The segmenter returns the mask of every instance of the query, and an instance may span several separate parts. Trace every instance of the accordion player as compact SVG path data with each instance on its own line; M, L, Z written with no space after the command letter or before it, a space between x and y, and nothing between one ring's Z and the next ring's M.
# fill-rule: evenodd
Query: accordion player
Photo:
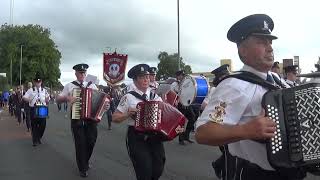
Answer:
M311 83L291 88L276 90L267 92L263 97L262 104L268 117L277 123L276 128L275 135L267 144L267 153L270 164L275 168L284 168L303 167L307 169L309 168L318 170L318 166L320 163L320 83Z
M72 96L77 98L79 100L75 102L72 106L71 119L81 119L90 120L98 122L100 122L105 111L106 111L105 106L109 103L109 99L107 94L103 92L89 88L74 88L72 94Z
M154 133L160 136L164 141L168 141L173 139L177 136L178 132L176 130L177 126L184 127L186 119L182 113L178 111L175 107L167 103L159 101L144 101L146 102L141 102L137 104L137 113L135 119L135 130L142 131L148 133Z

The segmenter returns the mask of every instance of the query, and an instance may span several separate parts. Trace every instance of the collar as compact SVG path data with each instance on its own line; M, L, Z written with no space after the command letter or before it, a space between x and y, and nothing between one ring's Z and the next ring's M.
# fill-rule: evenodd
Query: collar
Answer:
M267 79L267 73L261 72L257 70L250 66L246 65L244 65L241 70L241 71L245 71L250 72L260 77L260 78ZM270 74L272 73L268 72L269 75L272 75Z
M294 82L290 80L286 79L286 82L291 85L294 85Z

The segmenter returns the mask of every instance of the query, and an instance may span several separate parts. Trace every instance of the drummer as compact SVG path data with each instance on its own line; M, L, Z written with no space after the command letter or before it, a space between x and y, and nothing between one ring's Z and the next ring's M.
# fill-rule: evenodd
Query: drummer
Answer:
M180 134L179 137L179 144L182 145L186 145L185 142L186 141L190 143L193 143L192 139L191 141L190 138L190 134L191 132L194 128L194 124L196 119L194 110L192 106L184 106L180 103L179 102L177 108L188 120L188 121L185 132ZM178 95L179 93L181 84L183 80L186 76L184 70L180 70L175 73L177 81L172 83L171 86L171 90L175 91Z
M42 78L39 73L36 73L36 75L34 79L34 87L29 89L25 94L23 97L23 100L29 103L30 109L31 129L32 138L33 146L36 146L42 144L41 139L44 133L46 125L46 118L40 118L36 117L35 110L36 106L39 105L47 105L49 101L49 95L47 91L47 90L42 87L41 88L42 82Z
M214 90L215 88L224 77L230 74L229 65L230 64L224 64L217 68L212 71L211 74L214 74L214 78L212 84L213 82L213 87L211 87L210 91L206 97L203 101L201 105L201 110L205 110L204 109L207 105L210 99L210 98L214 92Z

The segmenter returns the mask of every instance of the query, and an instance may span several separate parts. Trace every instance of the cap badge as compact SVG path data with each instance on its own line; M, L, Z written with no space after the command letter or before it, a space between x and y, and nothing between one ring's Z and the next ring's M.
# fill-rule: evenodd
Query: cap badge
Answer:
M269 31L271 34L271 31L268 26L268 23L265 21L264 20L264 25L263 29Z
M143 71L144 71L144 67L141 67L140 70Z

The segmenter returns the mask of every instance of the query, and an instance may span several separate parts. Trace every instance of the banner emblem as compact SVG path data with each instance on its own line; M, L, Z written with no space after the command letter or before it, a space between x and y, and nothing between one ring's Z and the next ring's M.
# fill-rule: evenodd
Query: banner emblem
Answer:
M116 52L112 53L103 53L103 76L104 80L113 85L122 81L125 79L125 73L128 57L128 55L121 54L117 54Z

